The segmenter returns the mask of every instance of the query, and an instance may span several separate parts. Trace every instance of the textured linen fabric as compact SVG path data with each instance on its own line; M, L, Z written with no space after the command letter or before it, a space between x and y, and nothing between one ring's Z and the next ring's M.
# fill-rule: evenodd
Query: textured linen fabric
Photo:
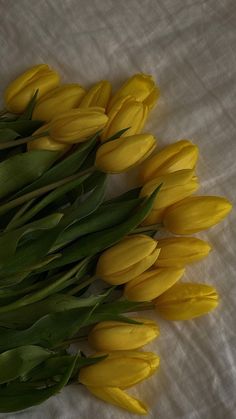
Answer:
M1 58L0 64L1 84L1 94L8 83L28 67L43 62L49 63L61 73L64 82L79 82L86 87L100 79L108 79L117 87L124 79L137 72L151 73L160 85L161 98L149 121L147 129L157 136L160 147L181 138L190 138L200 146L200 159L197 170L201 183L200 193L223 195L235 202L236 179L236 99L236 0L77 0L0 0L1 15L0 36ZM210 315L189 322L169 322L158 319L162 333L155 343L149 345L144 349L157 351L161 358L160 370L153 377L129 391L148 403L150 410L148 418L171 419L234 419L236 415L236 322L235 213L234 210L225 222L197 236L210 240L214 249L207 259L186 269L186 279L215 285L221 296L220 306ZM35 419L125 419L138 417L104 403L91 396L83 386L71 386L40 406L18 414L1 415L2 418ZM110 193L117 194L132 184L132 175L112 176L109 186Z

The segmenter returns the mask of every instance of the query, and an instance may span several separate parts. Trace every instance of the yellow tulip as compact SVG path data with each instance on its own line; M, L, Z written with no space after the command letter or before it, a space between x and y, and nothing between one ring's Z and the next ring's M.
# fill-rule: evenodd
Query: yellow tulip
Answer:
M12 82L10 83L5 92L4 97L7 110L14 113L23 113L29 102L38 89L37 99L44 95L51 90L56 88L59 84L60 79L58 74L54 70L50 69L48 65L44 64L40 64L33 67L28 70L18 77Z
M158 356L151 352L125 351L116 351L108 353L108 357L92 365L84 367L80 370L79 377L79 381L86 386L101 387L118 387L122 389L128 388L144 380L153 375L158 366L160 361ZM95 355L98 356L107 355L107 353L99 352Z
M94 107L100 107L106 109L110 98L111 94L112 87L110 82L105 80L102 80L91 87L85 95L82 100L79 107L81 108Z
M99 258L97 265L96 272L97 276L110 284L116 285L126 283L146 270L153 265L157 258L160 251L157 247L157 242L148 236L142 235L131 235L119 242L119 243L104 251Z
M45 95L37 102L33 112L32 120L33 119L45 121L49 121L55 116L59 114L72 109L77 108L81 101L86 91L78 84L65 84L54 89L49 92Z
M232 209L232 205L226 198L215 196L195 196L184 199L170 207L165 211L163 222L166 229L175 234L192 234L211 227L223 220Z
M117 406L130 412L135 413L141 415L148 415L148 409L146 404L135 398L130 396L124 391L117 387L97 387L87 386L87 388L93 395L102 400L110 404Z
M131 301L135 301L139 302L144 301L149 301L154 299L163 293L168 289L174 285L183 275L185 270L182 268L158 268L149 270L136 277L126 284L124 294L127 299Z
M115 140L102 144L98 150L96 154L96 158L95 165L98 169L104 172L113 173L117 173L125 171L138 164L144 160L151 154L154 149L156 145L156 141L154 137L150 134L138 134L133 136L125 137L121 137Z
M165 174L174 172L185 169L194 169L198 158L198 147L188 140L181 140L177 142L166 147L159 152L158 152L147 161L143 164L141 169L140 174L141 183L143 184L156 177Z
M123 389L128 388L146 379L152 375L158 367L160 361L158 356L151 352L123 351L110 352L107 358L95 364L81 369L79 375L79 381L86 386L89 391L97 397L108 403L118 406L133 413L147 415L147 406L142 402L133 397L129 396ZM105 354L103 353L97 353L96 356Z
M149 342L155 339L159 334L159 329L157 325L154 321L147 319L137 317L133 319L143 324L136 324L126 323L119 321L104 321L97 324L90 332L88 336L88 341L92 347L99 351L129 350L140 348L145 345Z
M158 98L159 98L160 92L158 87L153 80L152 76L141 73L140 74L136 74L127 80L116 93L113 97L109 104L109 110L117 100L126 96L131 96L137 100L147 105L149 110L153 108L156 103Z
M137 101L130 96L126 97L122 97L116 101L111 108L108 113L108 122L105 129L102 134L101 137L102 140L106 140L114 135L118 132L126 128L130 128L121 135L124 137L133 135L139 133L142 129L145 123L147 118L148 110L147 106L141 102Z
M67 144L60 143L54 140L49 136L51 135L46 135L44 136L32 141L27 142L27 149L28 151L35 150L41 150L58 151L65 152L69 150L71 146ZM33 135L36 135L49 131L49 124L45 124L33 133Z
M161 249L160 254L157 260L154 265L157 267L183 267L188 264L202 259L208 255L211 249L211 247L209 243L203 240L193 237L172 237L168 238L158 239L158 245Z
M88 137L94 134L103 129L107 122L108 118L104 113L104 109L100 108L92 107L91 108L73 109L63 113L56 117L54 117L50 123L50 136L56 141L64 143L69 144L77 143L86 141Z
M217 307L219 298L218 294L214 287L208 285L196 283L180 283L176 284L155 300L156 309L161 316L168 320L188 320L205 314Z
M197 178L194 173L194 170L181 170L154 178L156 179L151 180L144 185L140 193L140 197L146 196L150 196L155 189L156 189L158 185L163 184L159 192L153 205L152 210L148 217L144 220L143 225L149 225L157 223L162 221L163 215L167 207L182 199L187 197L192 194L197 190L199 186Z

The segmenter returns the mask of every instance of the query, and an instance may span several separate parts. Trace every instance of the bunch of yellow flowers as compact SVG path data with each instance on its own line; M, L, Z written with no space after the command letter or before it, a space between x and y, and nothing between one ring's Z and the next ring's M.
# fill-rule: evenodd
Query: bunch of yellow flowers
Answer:
M32 121L41 121L40 126L24 141L27 146L26 153L57 152L56 161L62 161L94 136L98 136L93 165L81 172L81 176L101 172L108 174L124 172L139 165L138 199L145 203L160 188L147 215L136 228L110 246L105 244L101 251L97 251L95 275L83 283L88 285L98 278L122 291L118 301L137 303L137 310L153 309L166 320L188 320L205 314L217 307L219 296L214 286L181 280L187 265L205 258L211 250L211 245L206 241L191 235L214 226L226 217L233 206L225 197L194 195L200 186L195 172L199 151L197 145L187 139L182 139L158 151L156 137L143 131L146 121L158 100L160 92L152 77L145 74L137 74L127 80L116 93L112 94L111 82L104 80L100 81L87 90L79 84L61 84L59 74L44 63L33 67L20 76L7 87L5 94L6 111L16 115L23 114L35 93L36 98L31 117ZM159 357L151 352L138 350L159 336L159 328L155 321L137 316L128 319L98 321L88 332L88 343L96 352L93 357L102 357L100 361L81 368L77 378L91 393L102 400L137 414L147 414L148 408L144 403L128 394L125 390L151 376L159 366ZM50 269L60 268L53 245L46 259ZM19 225L19 219L23 220L29 208L25 206L20 214L14 217L13 225ZM163 236L157 240L155 236L156 231L164 232ZM23 204L33 204L24 196ZM30 191L33 200L39 197ZM57 241L53 244L57 250L60 246ZM10 208L17 204L10 201ZM98 233L103 236L102 226ZM68 263L77 260L72 258Z

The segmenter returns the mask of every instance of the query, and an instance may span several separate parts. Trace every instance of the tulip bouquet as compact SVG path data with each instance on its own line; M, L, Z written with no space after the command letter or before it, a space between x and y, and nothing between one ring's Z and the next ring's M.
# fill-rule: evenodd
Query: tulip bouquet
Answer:
M160 334L156 322L130 313L153 309L166 320L188 320L204 314L218 306L218 294L213 286L181 281L186 265L206 257L211 249L210 244L198 238L187 236L215 225L229 213L231 205L225 198L213 196L191 196L199 187L195 171L198 155L198 147L188 140L182 140L156 151L156 140L152 134L143 132L144 124L159 95L159 90L150 76L142 74L133 75L112 97L111 84L107 81L100 81L87 91L78 84L61 84L59 74L43 63L28 70L9 85L5 92L5 107L0 116L0 378L0 412L18 411L41 403L58 392L67 384L76 383L83 385L98 398L134 413L147 414L147 405L126 393L127 389L152 375L159 365L159 358L155 353L138 350ZM124 172L141 163L137 187L111 199L106 198L106 181L109 174ZM77 349L79 342L85 339L96 352L86 355ZM157 231L164 232L159 240L154 239ZM176 235L170 237L165 231Z

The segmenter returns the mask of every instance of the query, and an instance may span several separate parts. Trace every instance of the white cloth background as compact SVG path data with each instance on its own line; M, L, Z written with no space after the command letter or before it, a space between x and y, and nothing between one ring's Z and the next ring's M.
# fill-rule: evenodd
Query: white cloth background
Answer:
M148 123L148 129L157 136L160 147L181 138L190 138L200 146L200 159L197 170L201 181L201 193L223 195L235 202L236 176L236 99L236 5L235 0L74 0L0 0L1 23L0 28L1 58L0 62L1 92L12 79L31 65L42 62L49 63L61 73L65 82L78 82L86 86L100 79L110 79L115 86L137 71L153 74L160 86L161 98ZM235 215L234 210L228 219L218 226L198 236L209 239L213 246L213 252L206 260L187 268L186 279L215 284L222 298L218 309L210 315L188 322L170 322L159 320L161 337L146 349L155 351L161 356L161 365L158 373L146 382L138 386L132 392L149 404L151 408L148 418L171 419L236 419L236 345L235 312L236 308L235 253ZM108 405L94 398L80 386L65 388L62 393L36 408L27 412L6 416L12 419L78 419L125 419L138 417ZM112 179L110 186L119 193L124 187L125 179L129 184L129 178L122 176Z

